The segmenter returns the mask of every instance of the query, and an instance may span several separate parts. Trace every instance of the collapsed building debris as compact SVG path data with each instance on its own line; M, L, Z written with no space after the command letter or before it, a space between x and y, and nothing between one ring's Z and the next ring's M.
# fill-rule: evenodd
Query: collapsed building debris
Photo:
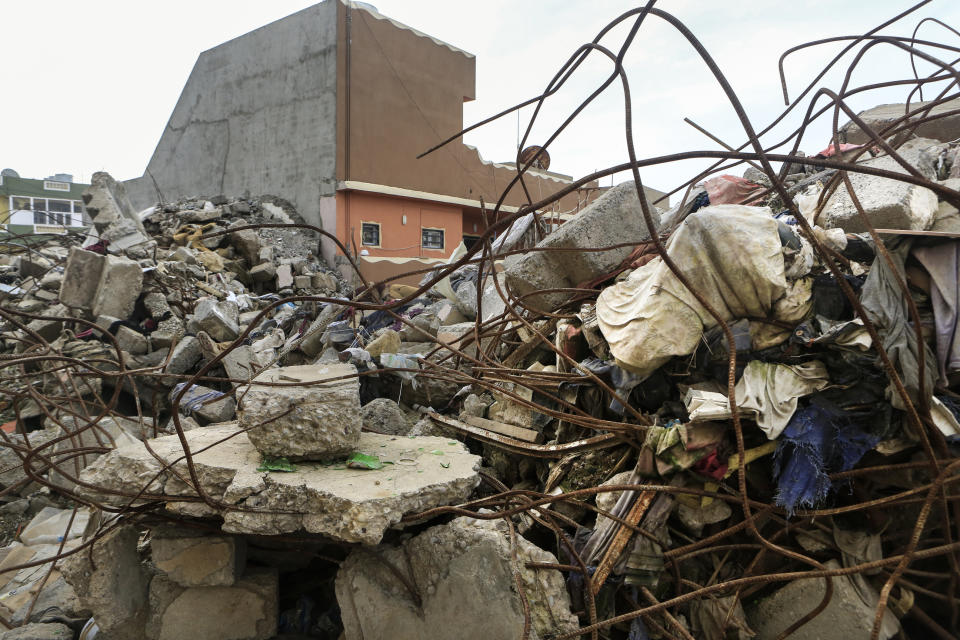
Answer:
M89 237L53 236L0 255L3 427L0 431L0 620L11 629L2 638L218 639L422 637L438 633L474 638L821 638L955 637L958 630L956 481L960 412L958 321L960 127L954 94L855 116L816 156L798 151L807 126L855 90L846 88L773 153L740 110L749 149L701 152L718 163L690 180L674 207L648 200L638 172L650 162L635 157L583 180L636 171L532 246L522 244L549 198L508 214L495 209L478 243L458 248L444 265L418 273L420 286L368 281L355 262L346 274L321 258L319 239L332 234L304 223L290 204L272 197L187 199L136 212L111 176L97 173L84 200L94 224ZM929 57L953 47L904 38L897 45ZM908 81L917 88L959 75L946 63L937 74ZM649 6L619 17L620 21L673 17ZM726 173L746 161L743 177Z

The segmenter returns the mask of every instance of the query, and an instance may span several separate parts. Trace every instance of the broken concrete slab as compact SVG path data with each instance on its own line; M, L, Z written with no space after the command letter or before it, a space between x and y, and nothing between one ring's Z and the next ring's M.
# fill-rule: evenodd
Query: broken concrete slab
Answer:
M941 115L960 108L960 99L954 99L932 107L927 115L912 116L907 122L914 122L922 116L927 119L917 127L914 133L918 137L934 139L943 142L949 142L960 138L960 114ZM880 105L859 113L858 117L877 133L903 117L909 112L918 110L930 105L932 101L912 102L909 106L903 103ZM840 129L841 141L854 144L865 144L873 140L857 125L851 121ZM891 137L889 131L883 137Z
M391 463L372 471L314 462L297 463L295 472L277 473L257 472L263 457L237 425L219 425L189 431L185 435L202 488L208 496L244 510L216 510L194 502L167 502L167 510L183 515L222 515L224 532L273 535L304 530L348 542L378 544L387 528L396 525L404 515L466 500L479 482L480 457L470 454L462 443L439 437L408 438L362 433L355 450ZM195 497L197 492L163 468L157 458L177 463L173 467L184 477L188 477L180 439L175 435L149 440L150 451L141 442L112 451L84 470L81 477L93 486L112 491L139 491L149 484L146 492ZM97 493L95 497L113 504L127 503L129 499Z
M243 572L246 562L246 543L242 537L197 535L190 531L182 529L173 530L158 528L151 533L151 558L154 564L171 581L183 587L212 586L233 586Z
M93 424L69 415L59 417L64 427L60 427L48 419L45 424L48 428L44 433L51 430L56 432L57 437L70 436L52 445L52 454L70 451L78 448L86 450L61 461L58 467L76 479L82 470L103 454L95 452L100 448L110 448L138 442L142 439L142 429L137 421L121 417L106 416ZM48 479L53 485L70 490L76 485L56 469L48 472ZM31 433L31 443L35 442L33 438Z
M94 315L108 315L124 319L129 318L133 311L137 299L141 294L143 277L142 270L139 264L132 260L117 256L104 256L104 264L96 294L93 301L91 310Z
M287 458L291 460L327 460L352 453L357 443L362 425L360 415L359 384L356 367L348 364L304 365L271 369L262 372L248 388L237 393L243 402L238 414L240 426L248 429L249 439L263 455ZM287 386L266 386L262 383L272 384L277 383Z
M615 186L537 244L535 250L519 256L508 257L504 274L507 283L515 295L524 296L545 289L576 287L614 268L628 257L637 244L649 240L649 236L634 183L630 181ZM523 298L526 305L551 312L570 295L562 293L544 293ZM580 251L587 248L602 248L625 243L629 245L603 251ZM660 218L657 208L652 208L654 227L659 230Z
M556 557L517 535L517 560L513 562L511 539L505 522L458 518L448 524L432 527L398 547L379 546L374 554L354 550L343 563L336 578L336 593L343 621L345 640L388 637L397 640L416 640L436 634L437 629L456 629L456 637L495 640L512 640L524 634L524 608L517 590L514 576L519 576L530 611L530 639L546 638L576 629L578 620L570 611L570 603L562 574L553 570L534 570L526 567L527 562L557 563ZM417 590L414 595L377 555L399 568Z
M261 366L252 349L249 345L241 345L226 353L221 361L222 364L228 377L235 380L248 380L254 373Z
M146 626L146 637L152 640L182 640L186 638L197 640L267 640L276 635L278 616L278 575L275 569L259 569L250 572L231 586L209 586L187 587L180 586L161 574L154 577L150 584L150 606L151 614Z

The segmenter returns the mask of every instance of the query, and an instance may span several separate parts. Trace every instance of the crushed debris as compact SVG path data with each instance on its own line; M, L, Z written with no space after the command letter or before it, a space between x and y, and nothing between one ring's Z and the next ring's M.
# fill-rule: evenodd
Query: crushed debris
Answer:
M791 153L769 153L744 119L749 145L707 155L719 162L682 186L675 206L647 200L638 174L604 193L561 225L543 224L538 213L551 199L507 213L494 209L482 237L410 284L368 281L353 262L333 268L320 255L320 236L288 202L271 196L180 200L136 212L120 183L98 172L83 199L92 223L87 235L50 236L0 252L0 440L0 620L11 629L0 638L363 638L421 638L438 632L469 638L783 638L956 637L960 623L954 482L960 475L960 312L960 122L953 93L932 101L872 109L839 130L816 156L801 153L802 128ZM903 40L908 51L950 47ZM620 165L590 176L591 180L631 168Z

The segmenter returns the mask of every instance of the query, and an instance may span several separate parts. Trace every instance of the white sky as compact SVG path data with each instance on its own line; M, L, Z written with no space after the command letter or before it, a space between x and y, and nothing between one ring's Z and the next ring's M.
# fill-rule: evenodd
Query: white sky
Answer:
M73 173L76 181L87 180L94 171L107 170L120 180L142 175L199 52L315 3L309 0L167 0L160 2L112 0L26 2L3 0L0 5L4 36L6 95L0 121L0 166L14 168L24 177L43 177L58 172ZM484 0L373 0L381 13L477 55L477 100L464 106L466 125L539 93L578 45L589 42L608 21L640 3L623 0ZM679 17L704 44L739 95L758 130L771 121L783 108L776 60L786 48L814 39L863 33L912 4L893 0L724 0L661 0L656 6ZM634 141L641 157L720 147L682 121L689 117L735 147L745 141L738 120L707 69L684 39L661 20L650 18L642 27L626 60L633 100ZM627 161L622 93L616 82L551 146L552 170L577 176ZM610 72L610 63L596 55L577 72L568 87L548 102L530 141L540 143ZM874 47L854 76L855 85L911 76L908 55L889 46ZM466 137L487 160L510 161L515 155L517 118L512 116ZM788 83L794 97L841 45L825 45L787 59ZM921 17L933 16L960 28L960 1L934 0L884 33L909 36ZM643 170L644 184L664 190L671 189L706 164L701 160ZM905 92L899 89L868 94L850 101L855 110L903 99ZM813 154L828 144L829 122L824 120L804 140L801 149ZM926 24L918 36L960 46L960 39L938 26ZM616 51L627 30L620 28L603 42ZM839 89L840 77L834 73L819 85ZM521 116L523 127L532 112L528 107Z

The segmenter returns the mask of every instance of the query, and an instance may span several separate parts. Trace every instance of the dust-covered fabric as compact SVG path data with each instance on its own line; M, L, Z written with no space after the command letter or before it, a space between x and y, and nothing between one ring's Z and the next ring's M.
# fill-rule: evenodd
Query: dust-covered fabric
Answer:
M737 205L719 205L705 208L689 216L672 235L666 249L688 279L725 321L743 318L771 318L775 303L787 291L783 252L777 224L768 208ZM692 354L704 330L716 326L716 321L658 257L600 293L597 305L597 319L613 355L621 366L645 377L674 356Z
M799 398L813 393L827 386L829 382L829 374L824 364L818 360L796 365L769 363L755 360L749 362L735 388L738 409L745 414L753 416L757 424L771 440L778 438L795 412Z

